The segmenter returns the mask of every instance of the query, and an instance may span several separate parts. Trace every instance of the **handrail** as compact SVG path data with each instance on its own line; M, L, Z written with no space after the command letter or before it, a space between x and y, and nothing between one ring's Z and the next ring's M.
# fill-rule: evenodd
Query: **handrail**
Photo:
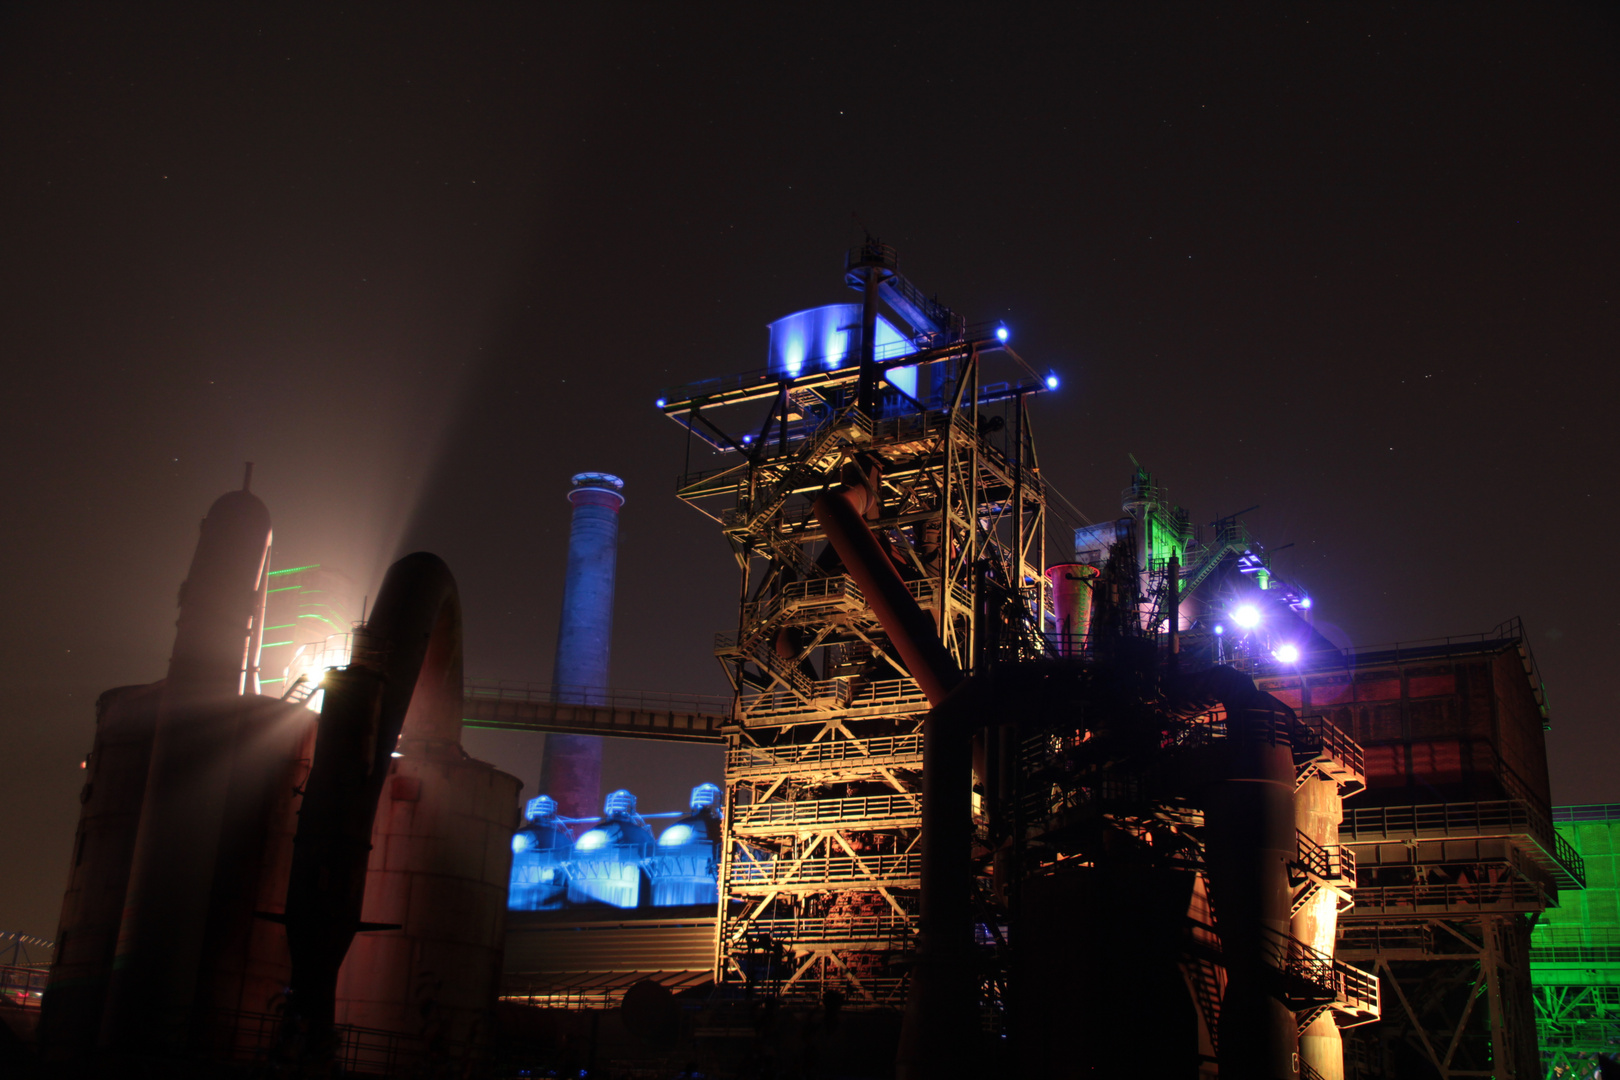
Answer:
M921 808L919 794L893 794L885 795L830 799L799 800L791 802L770 802L740 805L733 808L733 832L753 831L766 827L780 827L843 824L878 819L920 820Z
M884 680L866 683L855 689L848 677L815 681L810 697L813 701L827 704L808 705L778 688L743 695L739 700L739 713L745 721L770 719L774 724L783 722L785 717L819 718L829 708L846 715L856 715L881 711L911 714L927 712L930 707L923 692L909 679Z
M578 685L553 685L469 679L464 683L464 696L470 699L580 705L595 705L661 712L674 712L713 715L729 715L733 698L726 696L676 693Z
M905 944L914 933L913 919L892 912L881 915L854 915L826 917L739 920L726 927L726 937L763 933L782 941L794 943L835 940L873 940L893 944Z
M1348 1007L1349 1011L1381 1015L1380 986L1377 976L1334 958L1287 934L1279 934L1276 944L1281 947L1280 966L1285 972L1318 991L1322 998L1334 1007Z
M1322 882L1343 882L1353 886L1356 879L1355 861L1354 854L1347 848L1337 845L1324 846L1317 843L1302 831L1296 829L1297 857L1301 867Z
M1358 743L1350 736L1324 717L1316 716L1299 717L1295 722L1293 730L1307 732L1319 742L1318 756L1324 756L1352 771L1357 777L1365 778L1364 752ZM1296 738L1294 742L1296 750L1309 750L1308 745L1300 745Z
M796 860L785 858L757 861L733 860L729 882L730 887L814 885L868 881L876 883L897 878L917 878L921 873L921 856L919 852L856 857L834 856Z
M1419 914L1436 910L1487 909L1522 911L1542 910L1553 902L1537 884L1521 879L1509 881L1466 884L1413 884L1361 887L1354 890L1355 912L1357 917L1372 914L1384 916L1403 911Z
M1551 821L1521 800L1489 800L1464 803L1433 803L1376 807L1347 808L1340 829L1341 840L1349 843L1369 842L1392 833L1435 836L1458 835L1494 835L1503 831L1530 836L1541 850L1570 880L1563 884L1583 888L1586 878L1584 860L1552 826Z
M727 752L727 768L733 770L755 766L782 767L851 762L856 764L869 759L885 760L900 757L920 757L922 750L922 734L899 736L882 736L863 739L858 743L843 739L769 747L745 746Z

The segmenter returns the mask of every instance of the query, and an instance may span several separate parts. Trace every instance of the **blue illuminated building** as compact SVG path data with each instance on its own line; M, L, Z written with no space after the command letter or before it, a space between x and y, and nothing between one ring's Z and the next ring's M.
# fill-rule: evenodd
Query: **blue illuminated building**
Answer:
M574 903L602 903L621 908L640 907L644 896L650 898L650 890L643 890L645 875L643 862L653 851L654 837L645 820L637 813L635 795L621 788L606 796L602 820L577 838L569 866L568 899Z
M513 862L509 888L509 910L553 910L562 908L567 900L568 882L566 863L573 847L573 833L558 815L557 802L545 794L529 801L525 813L527 825L512 837Z
M769 371L793 378L816 372L838 370L857 358L862 316L862 304L829 304L793 313L770 323ZM887 319L878 316L874 338L877 358L896 359L917 351L911 341Z
M659 907L716 903L719 845L721 837L720 788L713 783L703 783L692 789L689 812L665 829L658 839L657 853L647 860L647 871L653 887L653 905Z
M526 825L512 837L513 862L507 907L514 911L554 911L576 906L605 904L622 909L715 903L718 854L721 835L720 787L707 782L692 789L689 810L652 814L653 818L675 819L656 840L632 793L622 788L606 797L602 816L582 819L561 817L556 800L545 794L529 801L526 810ZM588 825L576 839L570 825Z

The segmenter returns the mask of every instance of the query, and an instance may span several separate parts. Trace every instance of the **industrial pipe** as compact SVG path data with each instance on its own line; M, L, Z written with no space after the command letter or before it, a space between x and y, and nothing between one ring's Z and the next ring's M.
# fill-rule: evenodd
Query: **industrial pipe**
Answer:
M393 752L401 740L423 754L459 753L462 680L461 619L457 586L447 566L436 555L420 552L401 558L387 572L370 619L358 629L352 664L328 675L311 767L300 807L284 917L292 966L287 1031L322 1053L332 1030L338 972L356 933L368 927L361 918L374 818Z
M901 1078L948 1075L961 1065L974 1019L975 981L972 969L971 873L973 733L984 706L983 695L964 684L961 669L945 647L931 618L919 607L865 521L865 514L872 505L872 489L864 484L842 484L826 490L812 505L815 517L933 708L925 721L921 845L920 950L911 976L899 1058Z
M842 484L824 491L812 505L816 519L870 606L931 705L938 706L963 679L961 669L945 647L932 619L919 607L868 526L864 517L873 497L868 487Z
M924 725L919 931L919 950L911 971L897 1059L898 1078L905 1080L961 1075L975 1050L972 1034L977 1028L977 981L973 967L972 870L972 796L973 735L995 709L994 692L981 680L967 680L928 713Z

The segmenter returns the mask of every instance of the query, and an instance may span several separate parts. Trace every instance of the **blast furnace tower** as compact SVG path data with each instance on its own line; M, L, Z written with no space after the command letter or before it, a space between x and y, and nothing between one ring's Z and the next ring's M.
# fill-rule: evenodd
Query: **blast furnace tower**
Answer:
M835 1007L906 1007L898 1060L902 1077L954 1075L1013 1055L1029 1075L1075 1077L1135 1069L1152 1041L1165 1076L1343 1077L1339 1029L1380 1015L1378 980L1333 957L1337 913L1348 904L1354 864L1337 838L1341 799L1365 786L1359 747L1334 724L1307 720L1227 663L1206 621L1199 648L1182 652L1182 636L1216 582L1270 569L1233 518L1201 537L1140 469L1125 497L1126 517L1081 529L1075 548L1047 567L1047 494L1030 437L1028 399L1058 385L1013 353L1005 325L971 326L902 277L894 250L871 240L848 253L845 280L862 301L807 310L772 322L767 370L670 390L657 404L688 431L688 465L678 493L720 525L741 571L739 621L714 644L737 695L728 732L715 977L725 991ZM692 445L714 451L714 466L692 465Z
M974 661L976 580L992 568L1030 619L1040 603L1046 499L1025 423L1027 398L1049 387L1007 344L1008 330L994 323L971 327L900 274L894 249L872 241L848 253L845 280L862 302L801 311L771 324L768 371L672 390L659 404L697 443L722 455L719 466L688 468L678 494L718 522L737 559L743 597L737 627L716 636L715 649L737 693L726 766L716 972L722 984L813 1003L835 992L855 1006L901 1006L920 911L923 715ZM879 310L881 299L909 329L904 333Z

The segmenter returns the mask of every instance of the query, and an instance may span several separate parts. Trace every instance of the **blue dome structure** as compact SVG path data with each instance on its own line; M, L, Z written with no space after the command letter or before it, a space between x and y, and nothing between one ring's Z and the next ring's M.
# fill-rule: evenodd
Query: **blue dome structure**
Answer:
M636 809L636 798L629 790L620 789L606 796L602 820L580 835L575 842L568 868L567 898L571 903L602 903L621 908L634 908L650 902L652 890L643 888L643 862L654 848L653 834Z
M525 811L526 826L512 837L513 859L509 885L508 909L520 911L555 910L564 906L568 893L567 860L573 846L573 833L559 817L557 801L548 795L541 795L528 802Z
M690 812L668 826L658 838L657 853L647 860L646 869L652 884L652 905L658 907L716 903L718 860L721 829L720 789L716 784L706 783L693 788L690 800Z

